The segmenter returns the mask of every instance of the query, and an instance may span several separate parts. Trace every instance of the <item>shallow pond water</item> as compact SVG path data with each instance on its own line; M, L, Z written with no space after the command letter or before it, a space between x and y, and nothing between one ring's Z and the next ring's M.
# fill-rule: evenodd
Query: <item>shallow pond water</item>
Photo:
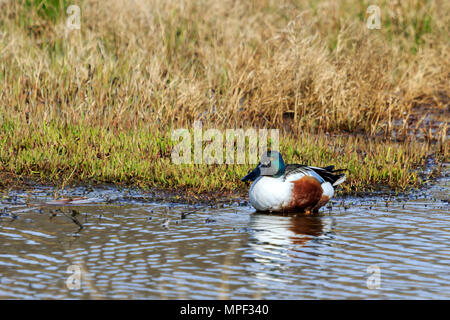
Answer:
M83 188L70 190L72 196L85 196L89 198L70 205L44 204L52 199L50 188L41 187L31 192L11 192L0 203L0 298L17 299L25 298L38 299L242 299L393 299L410 298L433 299L450 298L450 246L449 181L446 177L429 189L401 198L388 197L335 199L332 207L324 208L318 217L298 217L256 214L252 208L238 203L216 208L167 203L153 203L137 192L128 194L112 189L97 189L89 192ZM198 210L181 220L181 214Z

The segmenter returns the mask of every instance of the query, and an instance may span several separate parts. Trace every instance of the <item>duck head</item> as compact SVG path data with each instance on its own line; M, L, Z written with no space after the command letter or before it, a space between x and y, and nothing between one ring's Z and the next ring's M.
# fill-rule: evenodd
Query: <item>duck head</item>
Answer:
M279 177L283 174L285 170L285 166L284 162L280 153L276 151L268 151L262 155L261 160L255 169L254 169L241 179L241 181L253 181L260 176L270 176L275 178Z

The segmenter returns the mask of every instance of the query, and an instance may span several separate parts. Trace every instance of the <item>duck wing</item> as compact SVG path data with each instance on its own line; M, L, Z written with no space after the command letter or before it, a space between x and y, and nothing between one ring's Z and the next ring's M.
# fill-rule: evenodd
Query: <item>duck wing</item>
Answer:
M289 164L285 166L284 180L291 178L297 179L296 175L300 178L303 176L311 176L317 179L321 184L325 182L324 178L317 173L308 166L304 165L296 164Z
M290 176L295 174L302 173L305 175L313 176L321 183L326 182L330 182L334 186L335 186L345 181L347 175L339 173L346 170L343 169L334 170L334 166L332 165L325 167L315 167L297 164L288 164L285 169L284 178L285 179Z

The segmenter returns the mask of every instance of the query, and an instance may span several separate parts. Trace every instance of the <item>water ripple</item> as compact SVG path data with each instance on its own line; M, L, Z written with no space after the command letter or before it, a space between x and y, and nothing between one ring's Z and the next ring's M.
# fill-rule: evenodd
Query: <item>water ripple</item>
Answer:
M114 191L108 202L102 202L108 190L94 191L95 201L84 201L69 207L48 206L22 211L16 220L8 216L0 216L0 296L6 298L51 299L55 298L110 299L144 298L163 299L213 299L217 298L250 299L256 298L277 299L327 299L331 298L354 299L450 298L450 282L448 271L450 264L450 223L449 206L443 200L442 186L433 197L387 203L384 199L344 199L350 205L342 206L337 201L331 211L327 210L318 217L293 217L257 214L249 207L231 206L219 209L205 208L181 220L181 213L193 209L182 205L141 202L138 194L134 200L125 201L119 192ZM75 266L81 273L80 288L68 288L68 278L74 275L69 266ZM380 271L380 289L369 289L367 281L372 274L370 268ZM35 193L37 203L50 202L49 192ZM79 228L69 216L74 212L83 229ZM10 204L2 203L0 209Z

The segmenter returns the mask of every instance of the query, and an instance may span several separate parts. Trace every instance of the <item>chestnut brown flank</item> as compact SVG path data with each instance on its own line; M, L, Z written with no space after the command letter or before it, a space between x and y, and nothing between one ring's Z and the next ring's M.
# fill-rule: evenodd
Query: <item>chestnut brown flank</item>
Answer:
M304 176L298 180L291 182L294 184L292 192L293 198L289 204L283 209L291 211L295 209L296 210L310 212L314 208L315 208L321 199L322 198L323 190L319 181L312 177L308 176Z

